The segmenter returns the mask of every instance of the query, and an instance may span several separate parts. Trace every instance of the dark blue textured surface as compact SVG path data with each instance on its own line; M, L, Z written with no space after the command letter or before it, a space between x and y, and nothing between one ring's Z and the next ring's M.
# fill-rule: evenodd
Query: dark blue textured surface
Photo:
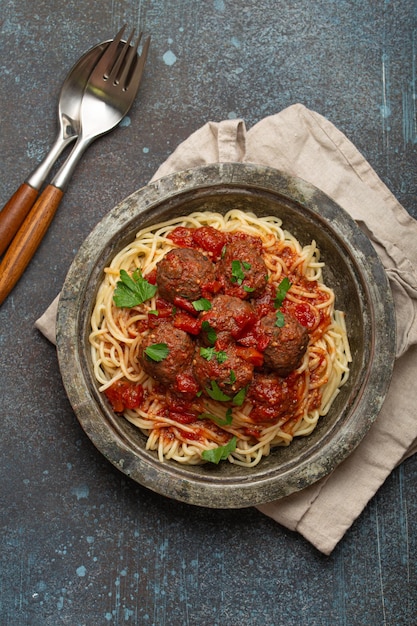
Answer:
M96 42L112 36L124 21L153 33L150 58L138 100L121 128L92 145L78 168L58 214L25 275L0 310L1 486L0 625L9 626L195 625L410 626L416 623L417 459L411 458L394 471L330 557L324 557L304 540L252 509L235 511L202 510L166 500L131 482L105 461L82 432L62 388L54 350L32 325L58 292L76 250L97 221L120 200L148 181L159 165L182 140L208 120L244 117L247 127L297 101L327 117L353 141L408 212L417 218L417 122L416 118L417 10L416 0L348 0L312 2L308 0L171 0L67 1L1 0L0 117L0 199L3 204L45 153L55 134L57 97L63 77L79 55Z

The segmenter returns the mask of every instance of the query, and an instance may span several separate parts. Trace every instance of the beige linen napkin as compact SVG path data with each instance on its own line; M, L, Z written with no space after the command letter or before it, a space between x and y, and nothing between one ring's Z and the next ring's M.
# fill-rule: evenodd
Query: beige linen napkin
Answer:
M361 443L351 455L328 476L300 492L258 507L261 511L289 529L299 532L319 550L326 554L330 553L396 465L417 450L417 420L414 389L417 374L417 224L398 202L350 141L326 119L297 103L275 115L265 118L247 132L243 120L227 120L219 123L209 122L183 142L158 170L152 180L177 171L213 162L240 161L271 166L307 180L328 194L353 217L370 238L384 265L393 291L397 320L397 357L391 386L379 416ZM58 297L36 325L51 341L55 340L55 320Z

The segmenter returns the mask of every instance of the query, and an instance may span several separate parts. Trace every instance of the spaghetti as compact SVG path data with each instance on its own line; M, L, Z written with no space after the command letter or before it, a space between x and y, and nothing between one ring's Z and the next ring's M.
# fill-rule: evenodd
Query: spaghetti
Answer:
M321 255L314 241L304 247L291 233L282 228L282 221L275 217L261 217L239 210L232 210L224 215L212 212L197 212L141 230L133 241L117 254L105 270L92 315L90 341L95 378L116 412L121 413L147 437L146 448L157 451L160 461L171 459L183 464L198 464L225 459L243 467L253 467L276 446L288 446L295 436L308 436L327 412L349 375L350 353L344 313L335 309L334 292L323 283ZM115 296L122 287L142 292L142 302L132 305L120 304ZM196 260L181 261L179 250L192 250Z

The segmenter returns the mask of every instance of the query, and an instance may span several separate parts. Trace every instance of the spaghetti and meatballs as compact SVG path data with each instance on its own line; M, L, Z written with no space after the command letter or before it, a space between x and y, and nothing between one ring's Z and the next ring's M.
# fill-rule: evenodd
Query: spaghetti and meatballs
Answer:
M240 210L233 210L224 215L208 212L198 212L140 231L134 241L117 254L105 271L92 316L90 340L95 376L113 409L139 428L147 438L147 448L158 452L159 460L172 459L187 465L224 460L247 467L254 466L275 447L290 444L294 436L308 435L327 412L349 373L350 354L343 312L335 310L334 291L323 283L323 263L314 241L304 246L273 217L260 218Z

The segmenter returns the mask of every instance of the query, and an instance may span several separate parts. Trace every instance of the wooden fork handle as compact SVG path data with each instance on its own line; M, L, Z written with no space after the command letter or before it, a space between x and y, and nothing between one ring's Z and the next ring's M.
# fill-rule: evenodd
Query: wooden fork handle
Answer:
M10 243L32 207L38 196L38 190L34 188L27 183L23 183L12 196L0 212L0 256L4 253Z
M39 245L49 226L56 212L64 193L61 189L49 184L42 193L27 216L5 254L0 265L0 305L4 301L22 275Z

